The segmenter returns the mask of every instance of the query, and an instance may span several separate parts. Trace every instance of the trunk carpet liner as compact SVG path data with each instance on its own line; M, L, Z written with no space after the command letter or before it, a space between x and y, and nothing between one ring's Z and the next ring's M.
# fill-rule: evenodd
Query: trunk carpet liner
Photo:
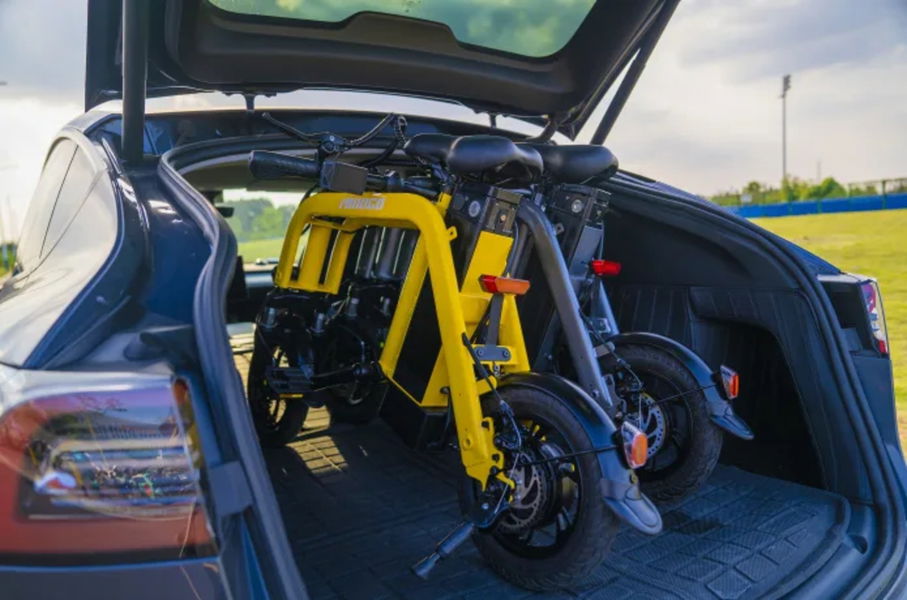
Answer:
M385 424L329 427L324 409L312 412L301 435L289 447L264 451L294 554L311 597L316 598L567 598L691 598L744 599L783 594L824 563L842 541L849 515L849 504L835 494L722 466L702 489L679 505L663 510L665 529L659 536L648 537L623 526L606 563L575 588L547 594L534 594L508 584L490 570L469 542L436 568L427 582L415 577L408 568L431 550L459 521L456 494L456 456L419 454L407 448Z

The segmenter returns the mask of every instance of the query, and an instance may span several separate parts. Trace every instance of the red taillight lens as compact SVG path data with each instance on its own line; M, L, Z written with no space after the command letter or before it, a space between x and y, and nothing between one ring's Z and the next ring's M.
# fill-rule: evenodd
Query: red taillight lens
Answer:
M638 469L645 465L648 454L648 440L645 434L635 426L628 422L624 421L621 426L620 430L624 453L628 466L632 469Z
M480 285L485 292L495 294L507 294L522 295L528 292L531 283L527 280L503 277L491 275L480 275Z
M618 275L621 271L622 266L621 263L602 259L596 259L589 261L590 268L593 274L599 277L609 277Z
M729 367L722 365L720 368L720 375L722 386L725 392L727 399L732 400L738 397L740 390L740 378L738 373Z
M872 334L876 342L876 346L880 353L885 355L889 354L889 344L887 332L887 327L881 297L879 286L877 280L869 280L860 285L862 292Z
M210 550L212 539L200 485L200 455L190 433L193 426L186 385L178 381L173 387L65 394L27 400L13 407L0 418L0 554L67 556L116 552L116 560L128 560L123 553L140 552L169 557L193 556Z

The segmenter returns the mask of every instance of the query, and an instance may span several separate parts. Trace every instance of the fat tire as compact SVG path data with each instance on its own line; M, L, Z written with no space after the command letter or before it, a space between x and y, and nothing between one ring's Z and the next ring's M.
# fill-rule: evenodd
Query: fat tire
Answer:
M711 475L718 461L723 443L723 431L712 422L707 400L703 392L698 389L700 385L687 368L671 354L654 346L638 345L618 346L616 353L630 364L631 368L645 379L645 373L653 373L669 382L679 390L695 390L678 400L686 404L690 424L693 430L687 434L690 441L678 464L673 464L667 472L651 471L644 468L638 471L641 491L659 504L671 504L687 497L701 487Z
M599 493L602 474L594 453L578 457L577 463L581 470L582 494L574 532L560 552L552 557L532 558L517 556L497 541L491 531L474 533L473 540L479 551L493 570L503 578L527 590L546 591L565 589L588 577L602 564L612 545L618 529L618 519L603 501ZM518 418L535 415L552 424L576 450L591 448L592 444L581 425L562 402L539 390L513 387L500 390Z
M279 448L285 446L296 438L302 428L308 413L309 408L304 402L298 399L288 403L281 418L275 426L264 420L263 415L256 405L262 401L261 395L265 393L264 378L265 369L272 360L274 347L282 347L278 341L273 346L267 346L261 336L256 334L253 352L248 373L247 396L254 424L261 446L268 448ZM300 360L294 357L294 353L288 353L288 360L292 366L298 366Z

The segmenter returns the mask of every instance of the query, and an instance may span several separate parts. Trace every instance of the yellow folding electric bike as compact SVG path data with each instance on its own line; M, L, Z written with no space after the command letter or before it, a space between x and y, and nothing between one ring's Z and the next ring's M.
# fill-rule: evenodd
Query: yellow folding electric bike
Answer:
M617 516L649 534L661 528L658 512L638 490L631 466L646 454L646 437L630 426L618 430L586 392L561 377L531 373L515 297L528 289L529 282L509 277L519 240L518 208L531 199L518 188L538 177L543 165L537 153L498 136L416 136L405 146L417 175L408 177L339 160L337 151L346 141L334 134L322 135L316 160L260 150L250 154L250 169L257 178L301 177L311 179L318 188L301 202L291 220L274 278L275 286L260 313L249 381L249 404L263 444L284 444L298 433L309 407L326 404L337 419L364 420L379 413L415 449L457 448L464 470L462 492L463 522L413 569L422 576L471 535L492 567L514 583L533 589L555 589L583 576L603 560L616 531Z

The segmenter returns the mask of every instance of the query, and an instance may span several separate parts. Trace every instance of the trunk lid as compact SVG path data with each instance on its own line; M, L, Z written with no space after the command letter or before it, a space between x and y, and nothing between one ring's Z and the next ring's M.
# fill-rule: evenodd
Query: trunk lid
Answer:
M634 56L647 56L676 4L676 0L564 0L555 4L538 0L515 2L480 0L372 0L305 2L290 0L166 0L148 3L147 97L199 91L215 91L256 95L317 88L370 90L434 98L461 103L477 111L515 116L538 122L553 118L562 132L573 138ZM86 110L106 100L122 97L123 60L122 4L103 0L89 0L86 88Z

